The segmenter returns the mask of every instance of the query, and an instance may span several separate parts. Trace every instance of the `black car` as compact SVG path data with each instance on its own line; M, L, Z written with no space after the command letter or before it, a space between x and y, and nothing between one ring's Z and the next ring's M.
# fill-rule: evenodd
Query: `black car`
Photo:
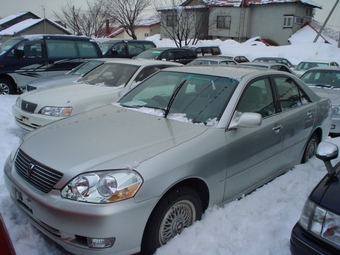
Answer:
M316 156L325 162L326 168L328 173L325 176L317 185L310 194L304 206L300 219L292 229L290 243L290 250L293 255L314 255L319 254L329 255L340 254L340 205L339 201L340 185L339 181L340 173L340 162L333 167L330 161L338 157L338 147L333 144L325 142L321 142L318 147Z
M163 60L167 61L171 61L183 64L186 64L197 58L197 55L193 50L184 48L168 47L161 47L157 48L153 48L145 51L136 56L135 58L150 59Z

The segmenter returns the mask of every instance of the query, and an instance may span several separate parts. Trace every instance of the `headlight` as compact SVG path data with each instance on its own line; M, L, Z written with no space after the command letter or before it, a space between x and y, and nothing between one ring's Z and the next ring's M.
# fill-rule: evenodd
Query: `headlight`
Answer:
M17 99L16 98L16 102L15 105L20 108L21 108L21 99L19 95Z
M302 227L308 231L333 244L340 247L340 216L323 208L318 206L314 203L309 200L305 203L305 205L301 215L299 223Z
M87 173L79 175L68 183L61 191L61 197L81 202L102 203L110 203L120 201L133 197L139 189L143 181L141 177L137 172L129 170L119 170L115 171L107 171Z
M332 105L332 114L335 115L340 115L340 106L338 105Z
M42 108L39 113L45 115L59 117L65 117L70 116L72 111L72 107L59 107L47 106L43 108Z

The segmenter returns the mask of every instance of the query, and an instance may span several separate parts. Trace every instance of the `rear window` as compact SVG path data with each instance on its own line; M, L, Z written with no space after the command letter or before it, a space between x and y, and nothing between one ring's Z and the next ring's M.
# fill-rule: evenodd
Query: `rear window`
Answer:
M80 59L81 58L89 58L98 57L98 53L95 46L92 42L84 41L78 41L80 42L76 42L79 52Z
M76 58L78 57L76 44L74 41L56 40L46 40L46 45L48 57L53 58Z

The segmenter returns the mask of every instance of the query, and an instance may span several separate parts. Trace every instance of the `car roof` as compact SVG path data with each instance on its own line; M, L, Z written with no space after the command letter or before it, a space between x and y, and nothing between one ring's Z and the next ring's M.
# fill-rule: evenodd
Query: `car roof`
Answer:
M283 74L291 76L295 76L287 72L278 71L270 69L251 68L244 66L239 65L229 66L223 66L215 65L213 66L208 66L210 67L204 66L184 66L180 68L175 67L170 69L164 69L161 71L172 71L177 72L190 73L216 76L225 77L236 79L240 79L245 76L251 74L278 74L282 75Z
M265 62L259 62L261 63L255 62L245 62L243 63L239 63L239 65L252 66L257 67L255 66L262 67L266 67L270 68L271 66L275 66L279 65L282 66L286 66L288 68L287 66L281 63Z
M281 59L288 60L286 58L278 57L258 57L254 59Z
M306 71L307 72L315 70L323 70L328 71L326 70L333 71L340 71L340 67L338 66L319 66L311 68Z
M147 59L138 59L120 58L105 58L106 61L104 62L109 63L114 63L129 64L141 66L144 65L154 65L152 64L158 65L162 64L166 65L181 66L183 64L175 63L168 61L160 62L159 60Z
M316 59L313 59L309 60L304 60L299 63L303 63L307 62L314 63L328 63L335 62L337 61L331 60L326 60L318 59L320 60Z

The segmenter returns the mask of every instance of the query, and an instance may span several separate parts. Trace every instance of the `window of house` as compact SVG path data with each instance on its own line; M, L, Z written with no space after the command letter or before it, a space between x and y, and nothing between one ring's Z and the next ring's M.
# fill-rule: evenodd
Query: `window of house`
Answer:
M149 33L144 33L144 37L149 37L150 36Z
M303 18L299 17L295 17L295 24L299 24L299 25L303 24Z
M166 16L166 26L168 26L172 27L176 25L177 23L177 15L173 14L170 14Z
M306 7L305 10L305 16L308 17L313 17L313 15L314 9L311 7Z
M294 16L284 16L283 23L283 27L292 27L293 25L293 20Z
M217 28L230 28L231 20L231 16L217 16Z

